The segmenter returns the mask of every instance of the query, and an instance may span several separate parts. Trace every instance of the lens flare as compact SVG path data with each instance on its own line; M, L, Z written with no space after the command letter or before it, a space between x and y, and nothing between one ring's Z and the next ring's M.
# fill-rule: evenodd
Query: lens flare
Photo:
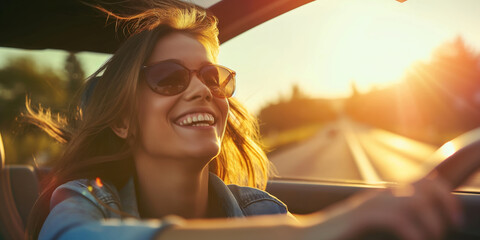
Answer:
M456 152L457 148L452 142L448 142L445 144L439 149L441 153L444 158L448 158L449 157Z
M96 185L101 188L102 186L103 188L103 184L100 178L98 176L96 179Z

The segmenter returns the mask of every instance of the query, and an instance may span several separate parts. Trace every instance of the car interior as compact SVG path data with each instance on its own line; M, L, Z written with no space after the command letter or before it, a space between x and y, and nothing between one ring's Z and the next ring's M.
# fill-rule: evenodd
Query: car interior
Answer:
M115 30L115 24L108 23L102 15L79 1L42 1L30 0L21 2L8 0L0 4L0 47L27 49L59 49L76 52L83 51L102 53L112 53L121 43L123 39ZM16 239L23 231L31 209L42 188L42 178L48 174L50 167L6 164L4 143L0 132L0 156L1 160L0 183L0 212L1 218L0 239ZM324 179L306 179L291 177L277 177L269 181L266 191L277 197L287 205L290 212L298 215L311 213L323 209L364 190L382 188L395 183L377 182L366 182L350 180L340 181ZM224 0L215 2L207 8L218 17L220 33L219 38L222 44L267 21L301 6L310 4L311 0ZM437 155L433 155L436 159L428 172L435 170L451 182L453 186L458 187L474 174L480 166L478 159L480 155L480 132L477 128L451 141L436 151ZM447 239L480 239L480 192L467 188L459 187L452 192L457 195L465 209L465 227L459 231L450 233ZM392 239L388 234L377 232L362 239ZM456 146L455 151L448 155L437 154L453 144ZM23 4L31 5L28 9L21 11ZM409 1L396 1L400 4L408 4ZM17 226L14 222L22 222L23 226ZM336 135L336 131L330 131L330 135ZM48 17L42 16L48 12ZM21 219L13 222L12 219Z

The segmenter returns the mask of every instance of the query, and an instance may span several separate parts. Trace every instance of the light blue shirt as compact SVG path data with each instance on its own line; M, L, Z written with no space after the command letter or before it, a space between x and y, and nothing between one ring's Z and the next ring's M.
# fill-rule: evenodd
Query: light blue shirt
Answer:
M60 186L53 192L50 203L50 213L44 223L39 236L40 240L53 239L151 239L163 229L173 224L169 217L158 220L140 220L135 191L135 185L132 177L123 188L119 190L112 184L106 181L99 184L94 180L81 179L68 182ZM234 185L225 185L223 181L214 174L209 174L209 187L215 195L225 214L229 218L271 214L287 214L288 210L284 203L266 192L253 188Z

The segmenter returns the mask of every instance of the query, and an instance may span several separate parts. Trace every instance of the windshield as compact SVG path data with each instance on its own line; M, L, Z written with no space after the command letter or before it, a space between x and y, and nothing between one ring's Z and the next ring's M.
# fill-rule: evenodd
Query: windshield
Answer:
M277 168L279 178L334 180L368 182L404 182L420 177L428 170L428 160L432 153L444 143L465 132L480 126L480 33L478 29L480 2L474 0L458 2L443 0L397 2L393 1L358 1L352 0L332 1L325 0L312 2L261 25L223 44L220 53L220 62L238 71L238 98L259 116L264 143L270 148L269 158Z
M268 156L277 170L277 178L368 183L403 182L420 177L429 169L428 159L442 144L463 133L480 126L480 33L478 29L480 1L470 0L459 2L440 0L408 1L404 3L393 1L320 0L307 4L260 25L222 44L218 63L237 71L238 87L235 96L253 113L259 118L262 141L268 151ZM0 48L0 83L1 131L5 141L8 164L47 164L55 160L62 148L39 132L19 126L15 119L24 107L25 93L36 103L52 106L54 111L67 108L69 101L85 78L96 70L108 59L109 55L83 52L75 53L53 50L40 50L34 51ZM480 184L477 176L467 185L472 189Z

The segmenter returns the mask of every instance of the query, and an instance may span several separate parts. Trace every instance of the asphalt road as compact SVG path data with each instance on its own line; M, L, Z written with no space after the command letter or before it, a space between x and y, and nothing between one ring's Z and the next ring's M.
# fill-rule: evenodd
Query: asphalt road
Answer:
M344 118L326 126L311 138L285 149L273 153L268 157L276 167L279 176L287 178L295 178L319 180L346 180L376 183L385 181L392 182L401 182L410 181L420 177L427 171L425 162L437 148L396 134L355 122L346 118Z

